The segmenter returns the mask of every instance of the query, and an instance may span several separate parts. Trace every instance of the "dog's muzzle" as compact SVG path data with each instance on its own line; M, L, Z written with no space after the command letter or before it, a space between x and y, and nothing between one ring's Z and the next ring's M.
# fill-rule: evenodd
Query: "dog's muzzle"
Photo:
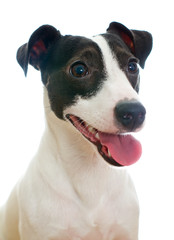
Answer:
M123 129L129 132L131 132L135 131L141 127L145 119L146 111L144 107L140 102L134 101L123 101L119 103L118 103L116 107L115 108L115 113L116 119Z

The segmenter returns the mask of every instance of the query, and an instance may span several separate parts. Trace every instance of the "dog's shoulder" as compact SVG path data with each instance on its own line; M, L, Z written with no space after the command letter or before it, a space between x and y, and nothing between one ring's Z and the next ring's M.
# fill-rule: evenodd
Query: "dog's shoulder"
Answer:
M17 189L17 184L16 186L11 193L9 198L5 206L3 206L0 210L0 238L3 239L16 240L20 240L18 226L19 228L19 210L18 206Z

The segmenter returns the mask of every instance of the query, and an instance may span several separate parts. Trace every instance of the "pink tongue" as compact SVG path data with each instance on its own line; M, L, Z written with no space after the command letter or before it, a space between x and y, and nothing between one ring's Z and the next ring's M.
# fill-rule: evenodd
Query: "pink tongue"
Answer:
M121 165L126 166L130 165L138 161L141 156L142 152L142 148L140 142L130 135L118 135L110 134L99 132L100 142L101 140L102 145L106 146L108 149L113 159Z

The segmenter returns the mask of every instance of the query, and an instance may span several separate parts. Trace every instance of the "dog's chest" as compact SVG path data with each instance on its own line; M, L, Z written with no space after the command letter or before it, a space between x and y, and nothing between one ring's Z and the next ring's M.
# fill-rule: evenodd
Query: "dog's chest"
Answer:
M135 239L136 233L132 229L136 229L138 220L138 206L135 191L132 192L132 185L126 186L125 178L121 180L119 191L117 186L118 182L108 183L107 187L103 189L103 194L101 194L101 186L95 188L95 190L89 191L84 190L83 195L72 195L72 193L68 194L68 189L64 185L66 194L56 195L48 193L51 197L48 205L48 199L42 202L42 208L44 207L44 212L38 207L34 214L38 215L34 217L35 220L39 219L39 221L33 224L38 227L38 232L42 232L43 236L42 237L44 240L44 236L49 236L49 239L54 240L92 240L90 239L111 240L117 239L128 240ZM45 224L47 224L47 228L44 228ZM88 189L93 188L90 185ZM126 238L128 234L130 238Z
M42 165L39 165L39 172L38 165L33 162L30 166L30 170L20 186L20 200L22 209L26 209L26 213L22 217L24 222L30 222L30 226L27 227L27 234L31 234L31 232L36 232L40 234L37 239L48 240L98 240L136 240L138 224L138 209L137 198L133 184L126 170L107 167L103 168L103 161L98 161L89 168L89 159L86 167L84 158L80 170L82 171L77 171L72 175L72 169L68 179L60 167L56 168L53 160L48 172L47 164L43 164L43 155L39 155L37 159L42 159ZM42 177L39 175L42 167ZM26 191L26 184L30 190Z
M25 191L25 185L24 188L25 194L22 194L23 198L23 205L20 207L27 209L27 213L23 215L24 219L27 214L28 221L33 224L28 227L27 234L31 235L31 232L36 232L40 234L38 239L63 240L117 240L115 239L124 240L136 240L138 220L138 209L137 198L133 187L129 177L126 175L119 174L118 179L113 177L111 171L110 176L110 180L104 184L105 181L100 177L100 184L92 186L90 181L88 181L88 189L86 185L80 188L80 195L78 189L75 191L69 188L67 184L61 185L65 191L57 192L57 193L44 185L43 187L40 181L39 185L44 188L44 199L39 192L34 180L32 184L32 194ZM28 203L28 199L30 199L30 206ZM108 179L107 175L105 179Z
M109 197L105 197L99 201L97 205L93 208L89 208L83 205L83 201L81 204L77 203L69 203L69 201L65 202L63 207L62 212L57 220L57 224L55 226L55 240L57 240L56 236L57 237L61 237L61 240L65 239L66 240L70 239L75 240L79 239L84 240L98 239L102 240L121 239L127 240L127 235L129 235L130 239L136 239L130 237L131 234L134 235L133 230L137 224L138 209L136 201L135 202L130 198L130 204L122 198L117 197L115 199L114 195ZM129 220L134 219L133 222ZM63 221L64 227L62 224Z

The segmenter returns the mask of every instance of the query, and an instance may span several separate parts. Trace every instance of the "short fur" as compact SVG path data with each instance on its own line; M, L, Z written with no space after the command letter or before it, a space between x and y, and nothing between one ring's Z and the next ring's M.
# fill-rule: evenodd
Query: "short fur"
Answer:
M28 63L41 72L42 81L44 85L44 99L46 126L37 154L31 162L24 177L19 181L12 192L6 205L0 211L0 240L7 240L90 240L138 240L138 222L139 212L137 196L132 182L125 168L119 168L120 164L105 154L100 146L94 144L76 129L76 120L81 123L78 127L84 129L84 123L88 124L87 129L92 125L92 131L100 131L110 134L121 134L127 132L140 130L143 125L145 114L145 109L139 102L138 94L139 86L139 71L135 68L138 62L143 69L145 61L152 48L152 37L148 32L131 30L119 23L112 22L107 30L107 33L96 36L90 39L77 36L63 36L53 26L45 25L36 30L30 38L28 43L19 48L17 55L18 62L27 75ZM123 102L135 108L140 108L144 116L133 122L124 118L124 122L117 116L118 106Z

